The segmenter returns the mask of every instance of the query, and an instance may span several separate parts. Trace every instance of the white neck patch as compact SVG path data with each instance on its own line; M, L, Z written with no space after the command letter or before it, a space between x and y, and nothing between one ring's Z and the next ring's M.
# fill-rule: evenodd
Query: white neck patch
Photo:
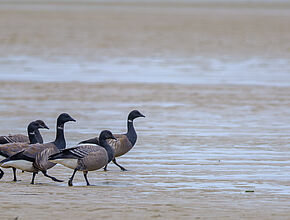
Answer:
M129 120L127 121L132 123L134 121L131 120Z
M57 128L63 130L63 127L62 126L58 126Z
M36 134L33 132L28 133L31 135L32 135Z

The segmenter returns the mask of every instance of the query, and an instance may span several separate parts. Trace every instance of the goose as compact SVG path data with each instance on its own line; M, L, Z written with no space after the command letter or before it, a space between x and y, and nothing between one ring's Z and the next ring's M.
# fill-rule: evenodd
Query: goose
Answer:
M29 147L29 144L33 144L38 143L39 140L42 140L41 134L40 134L38 129L42 128L49 129L47 125L41 120L37 120L32 122L28 125L27 130L29 139L29 143L12 143L1 145L0 146L0 160L2 160L16 153ZM13 181L17 181L16 174L16 168L12 167L14 176ZM3 177L4 173L0 168L0 179ZM12 168L9 166L5 166L2 168ZM38 134L38 138L37 136Z
M37 143L43 143L43 140L41 135L38 129L37 129L34 131L35 133L36 142L32 143L29 137L29 134L28 136L20 134L4 136L0 136L0 144L15 143L28 143L32 144ZM39 124L40 124L41 127L38 128L42 128L49 129L45 123L41 120L36 120L35 122Z
M53 155L49 156L49 160L55 163L61 164L69 168L74 170L72 175L68 182L68 186L73 186L73 179L77 171L82 171L86 182L89 187L90 184L87 177L88 171L92 171L97 170L103 167L107 164L112 160L114 156L114 152L111 146L107 143L106 139L116 139L111 132L107 130L103 130L99 136L99 145L93 144L81 144L74 147L65 149L60 152Z
M49 143L41 144L35 144L31 145L26 149L11 156L1 161L0 165L5 166L10 165L8 166L14 167L21 170L33 173L32 177L31 184L34 184L36 174L40 171L47 177L53 180L53 181L62 182L54 177L47 174L47 170L51 168L57 164L48 161L48 156L57 153L66 147L66 142L64 136L64 124L69 121L77 121L70 116L68 113L63 113L58 116L56 126L56 137L54 141Z
M134 110L129 113L127 120L127 133L123 134L114 134L117 140L108 140L108 142L113 148L115 152L115 156L112 160L114 164L118 166L122 171L127 171L127 169L126 169L117 163L116 158L121 156L125 154L131 150L135 144L137 140L137 134L134 127L133 123L134 119L138 118L139 117L146 117L137 110ZM83 144L87 143L98 144L99 142L98 137L90 139L83 141L82 141L78 144ZM107 166L105 166L103 171L107 171Z

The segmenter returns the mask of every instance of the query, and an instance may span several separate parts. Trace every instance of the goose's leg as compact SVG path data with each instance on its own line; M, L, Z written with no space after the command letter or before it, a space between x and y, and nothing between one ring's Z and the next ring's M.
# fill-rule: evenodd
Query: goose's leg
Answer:
M13 171L13 177L14 175L13 181L17 182L15 181L17 181L16 172L16 168L12 167Z
M4 173L0 168L0 179L3 177Z
M72 182L75 175L77 171L77 169L74 169L74 171L71 177L68 182L69 187L70 186L73 186Z
M87 180L87 175L88 171L84 171L83 174L86 181L88 187L90 185L88 179Z
M122 171L127 171L127 169L126 169L117 163L116 159L115 158L112 160L114 164L118 166Z
M33 172L33 174L32 179L30 184L34 184L35 177L38 172Z
M59 180L56 178L47 174L47 171L42 171L42 172L44 175L45 176L53 180L53 181L60 182L64 182L61 180Z
M107 171L107 164L104 168L104 171Z

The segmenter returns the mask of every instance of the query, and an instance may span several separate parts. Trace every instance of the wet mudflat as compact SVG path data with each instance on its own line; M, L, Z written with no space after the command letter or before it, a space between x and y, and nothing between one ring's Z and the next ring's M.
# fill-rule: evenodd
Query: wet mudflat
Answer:
M1 114L2 120L1 133L10 132L21 132L26 122L38 118L44 119L50 126L51 130L42 132L46 142L53 139L55 118L58 112L68 112L77 119L77 123L67 123L66 128L66 137L69 147L83 139L97 135L101 129L109 129L116 133L125 130L125 120L128 110L136 108L141 109L147 117L134 122L139 135L137 144L131 152L118 161L130 171L122 172L111 163L108 172L98 171L89 173L90 182L95 186L86 187L81 172L76 177L74 187L67 187L67 183L54 183L39 174L36 180L38 184L34 186L29 185L31 175L27 173L19 173L20 182L15 183L11 182L11 170L7 171L1 182L1 196L6 201L0 206L6 218L18 216L22 219L28 219L32 216L50 219L50 215L43 216L44 212L51 213L58 218L78 218L93 219L97 216L119 218L137 217L152 218L174 218L178 217L191 218L233 218L237 217L250 218L286 218L289 214L289 137L288 133L289 129L289 87L258 86L202 85L187 86L156 84L114 84L98 83L94 84L78 83L35 83L3 82L1 86ZM66 181L73 171L61 166L56 166L48 172Z

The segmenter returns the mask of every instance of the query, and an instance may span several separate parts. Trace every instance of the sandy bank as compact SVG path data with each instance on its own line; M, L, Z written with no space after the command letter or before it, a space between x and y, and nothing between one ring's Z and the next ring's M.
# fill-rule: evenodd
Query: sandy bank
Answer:
M290 16L290 6L286 4L234 4L226 3L218 4L196 3L180 3L176 2L171 4L161 3L102 3L98 2L92 3L49 3L6 3L0 2L0 28L5 31L0 31L0 56L15 55L19 54L41 56L76 56L87 58L108 56L121 57L143 57L162 56L177 57L181 56L240 57L245 58L259 56L265 57L286 58L290 57L290 34L289 30Z

